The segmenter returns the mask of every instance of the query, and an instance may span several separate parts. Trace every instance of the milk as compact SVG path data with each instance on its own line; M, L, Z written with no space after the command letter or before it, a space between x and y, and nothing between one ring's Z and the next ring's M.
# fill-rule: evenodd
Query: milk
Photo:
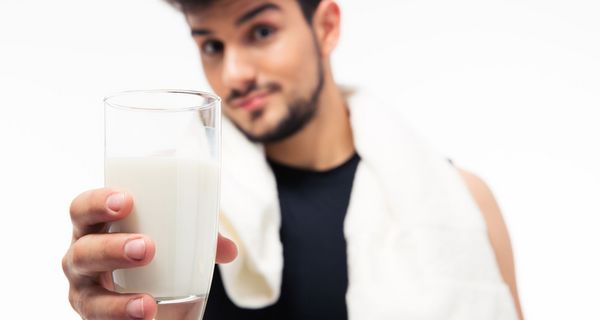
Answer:
M132 213L123 220L112 224L110 232L141 233L149 236L156 244L155 258L147 266L130 269L114 270L113 277L117 291L125 293L149 293L159 301L182 300L207 296L212 277L216 247L219 194L219 166L215 161L171 155L133 158L106 158L105 163L105 184L109 187L117 187L128 192L133 196L134 204Z

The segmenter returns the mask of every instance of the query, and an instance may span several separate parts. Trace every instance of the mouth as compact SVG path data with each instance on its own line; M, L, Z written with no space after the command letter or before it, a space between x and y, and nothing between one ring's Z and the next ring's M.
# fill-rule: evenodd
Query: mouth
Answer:
M266 91L261 91L250 94L246 96L234 99L231 103L231 106L237 109L238 108L243 109L249 111L253 111L261 108L265 106L266 101L273 91L269 90L264 90Z

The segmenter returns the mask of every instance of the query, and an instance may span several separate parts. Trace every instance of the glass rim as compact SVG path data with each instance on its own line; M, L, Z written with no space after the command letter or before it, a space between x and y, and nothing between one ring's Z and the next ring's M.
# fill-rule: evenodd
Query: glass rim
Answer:
M197 111L209 109L216 107L221 102L221 98L218 96L209 92L193 90L171 89L147 89L145 90L130 90L114 93L106 96L103 100L105 105L114 108L135 111L173 112L190 111ZM163 94L168 93L191 95L202 97L207 99L207 103L201 105L197 105L182 107L175 107L171 108L163 107L154 107L131 105L125 105L116 103L111 100L127 95L142 94Z

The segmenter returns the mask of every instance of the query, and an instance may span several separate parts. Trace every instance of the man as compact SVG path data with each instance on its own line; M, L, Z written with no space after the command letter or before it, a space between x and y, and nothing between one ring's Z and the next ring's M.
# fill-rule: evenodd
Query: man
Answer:
M359 130L350 119L347 94L333 81L330 58L338 40L340 29L340 9L333 0L251 0L243 1L221 0L171 0L185 15L199 49L205 75L214 91L224 99L223 113L249 141L262 145L270 169L275 178L281 215L280 232L283 267L276 276L256 271L259 276L276 279L270 298L254 305L243 299L236 281L243 285L252 282L240 274L225 268L216 271L204 319L323 319L366 318L366 309L387 309L382 318L455 319L469 313L469 304L481 291L470 291L464 296L458 293L473 283L453 284L448 296L435 303L444 307L445 316L441 317L428 309L429 301L422 301L422 306L402 306L404 297L395 297L387 292L378 305L375 299L361 308L360 297L377 296L377 291L357 295L356 288L370 288L361 280L362 263L378 266L376 261L355 260L358 240L344 229L353 189L359 187L355 179L361 159L377 159L358 148ZM157 311L156 303L146 294L119 294L112 292L110 274L113 269L141 266L150 262L154 253L153 241L144 235L104 234L106 223L121 219L131 211L133 199L125 193L106 188L85 192L74 200L70 210L73 223L73 242L63 260L63 267L70 282L70 303L85 319L152 319ZM502 280L508 285L518 317L522 318L516 286L511 246L500 211L489 189L481 179L463 170L458 171L479 209L489 238L480 247L491 245L496 265ZM236 244L220 235L217 252L217 263L231 262L237 255ZM241 247L239 261L252 251L253 243L242 243L236 232L243 233L244 226L222 225ZM383 278L400 287L404 285L390 273L403 273L394 263L382 267ZM445 290L450 286L446 280L436 282L433 291ZM431 283L415 281L415 295ZM236 216L224 208L225 221ZM438 278L444 269L429 271ZM487 311L497 319L502 318L494 311ZM354 258L347 256L346 245Z

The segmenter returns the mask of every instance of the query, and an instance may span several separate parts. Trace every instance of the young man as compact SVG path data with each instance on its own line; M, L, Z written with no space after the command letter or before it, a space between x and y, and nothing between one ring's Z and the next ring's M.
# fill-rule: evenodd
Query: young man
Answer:
M231 144L240 143L240 151L255 143L265 163L263 178L275 180L277 208L255 210L251 197L235 194L236 189L224 178L222 229L240 246L238 259L216 271L204 319L458 319L521 319L510 241L499 208L486 184L474 175L424 156L410 166L410 155L394 158L395 147L392 142L383 153L376 150L371 132L395 133L397 129L383 121L380 128L370 127L362 100L352 100L333 80L330 59L340 34L340 9L333 0L169 0L184 13L199 50L206 77L215 92L223 98L223 112L243 136ZM75 310L87 319L152 319L158 307L147 294L121 295L111 291L110 272L115 269L141 266L150 262L154 253L152 240L143 235L101 233L106 223L123 218L131 211L133 201L129 195L105 188L84 193L74 200L70 209L74 228L72 245L63 260L63 267L71 285L70 300ZM476 218L462 213L471 210L469 203L456 205L456 214L450 218L440 215L435 203L459 203L461 185L449 183L454 172L476 205L481 227ZM217 253L218 263L231 262L238 254L235 243L220 236ZM412 180L411 173L438 172L424 198L410 190L420 188L428 174ZM263 169L249 167L224 151L224 172L238 164L247 172ZM264 226L257 228L238 218L245 206ZM266 241L249 241L264 231ZM406 170L406 175L397 174L396 164ZM387 154L396 162L387 167ZM407 142L402 152L413 152ZM478 238L482 227L485 238ZM494 265L486 264L489 255Z

